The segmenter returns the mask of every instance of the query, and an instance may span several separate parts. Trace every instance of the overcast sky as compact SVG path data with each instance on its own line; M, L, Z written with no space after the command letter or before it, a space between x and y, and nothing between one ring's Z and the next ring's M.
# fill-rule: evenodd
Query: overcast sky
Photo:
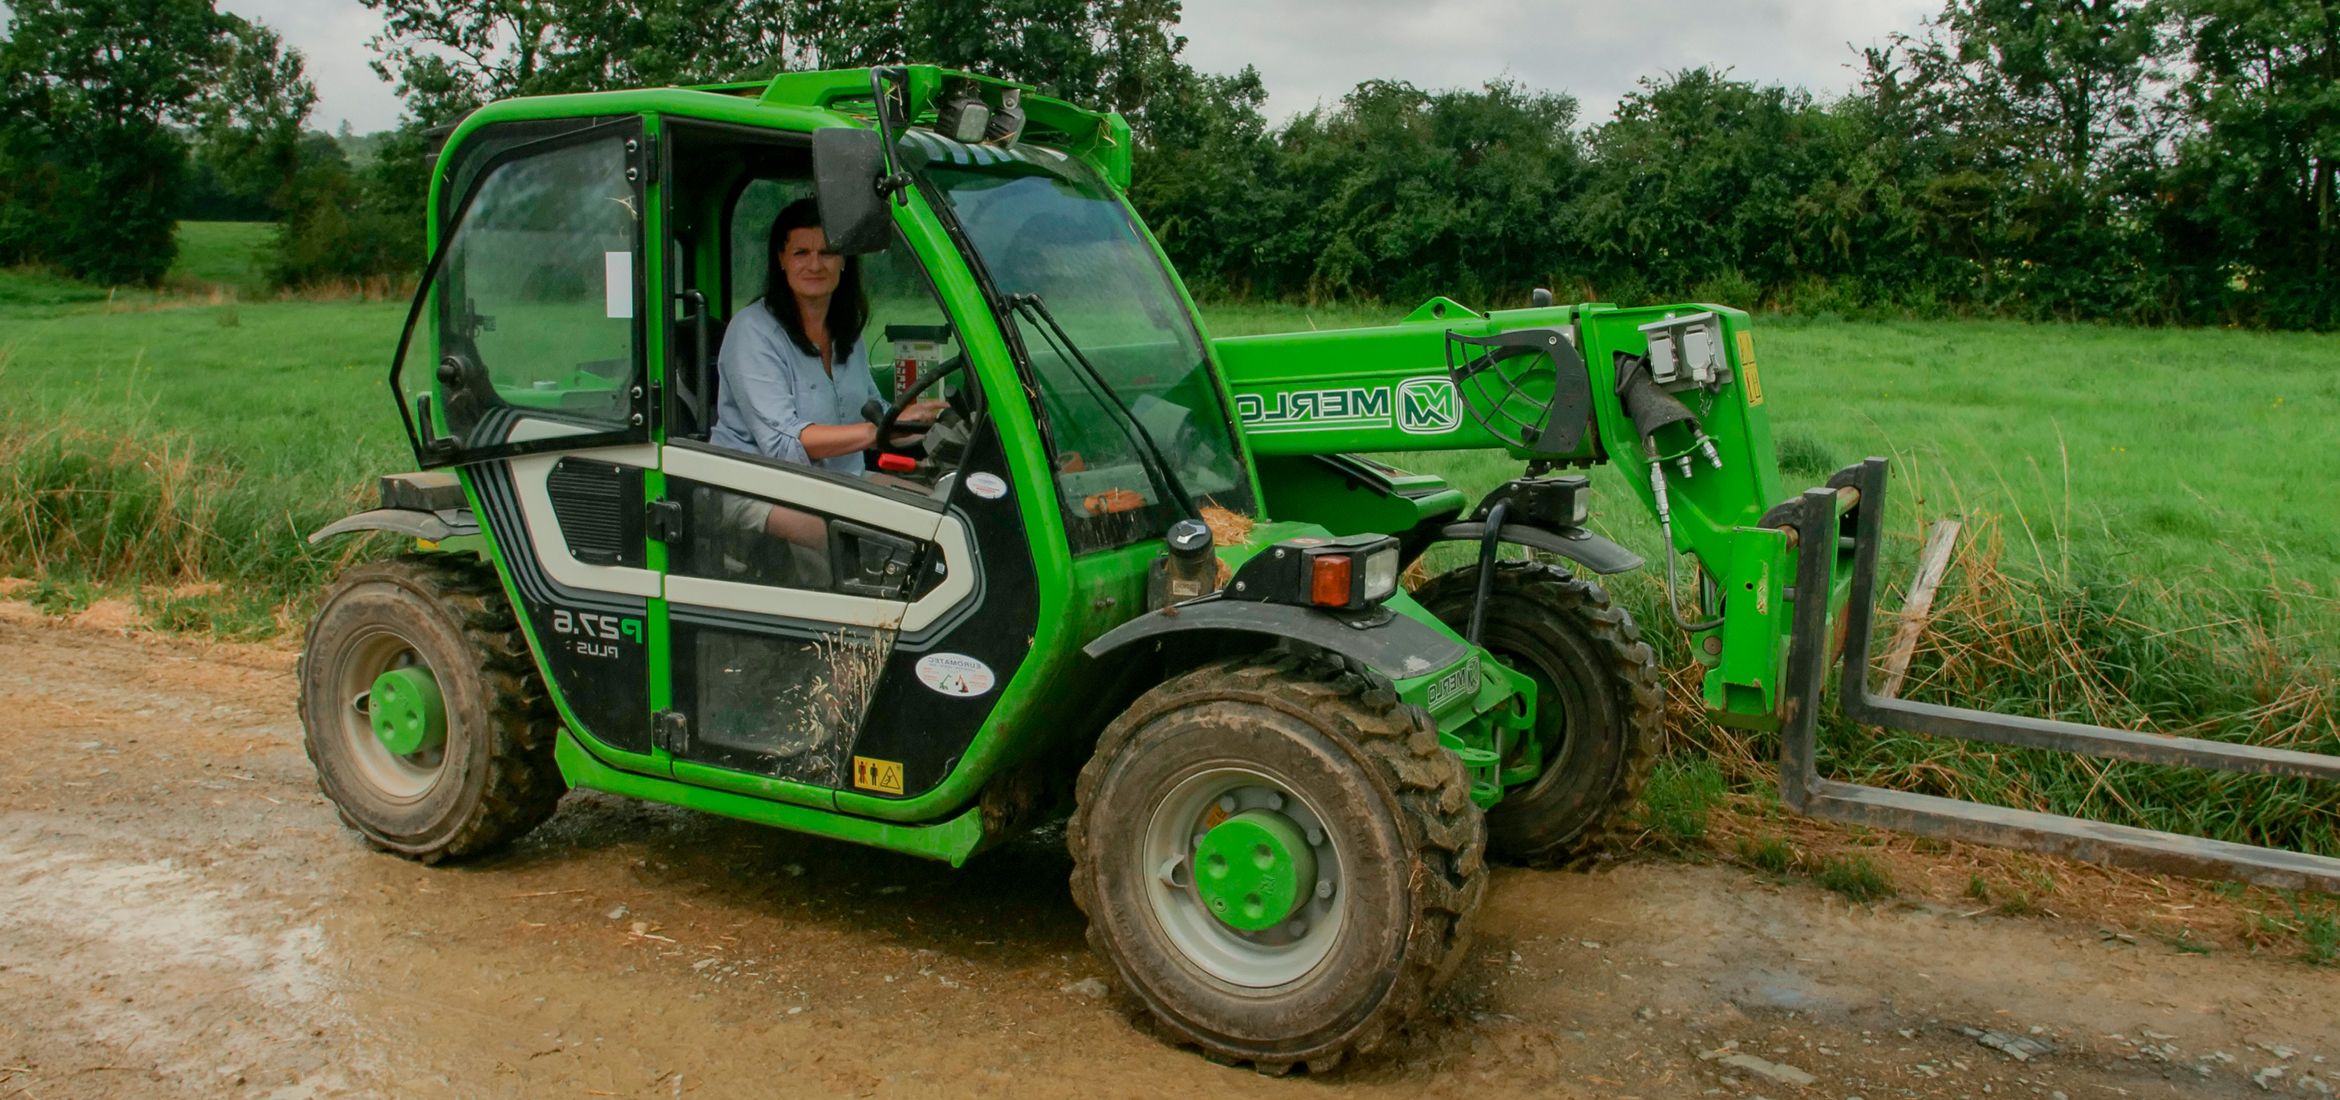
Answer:
M1638 0L1630 4L1568 0L1184 0L1185 60L1204 71L1233 72L1247 63L1258 67L1269 91L1271 120L1335 100L1361 80L1394 77L1428 88L1473 87L1504 75L1536 88L1567 91L1581 100L1585 121L1598 121L1641 78L1701 63L1729 67L1742 79L1800 84L1827 93L1851 87L1856 48L1917 27L1921 18L1939 9L1939 0ZM390 127L400 113L396 97L369 69L366 42L380 22L354 0L221 0L220 8L269 23L304 53L321 97L314 124L329 131L345 120L361 133Z

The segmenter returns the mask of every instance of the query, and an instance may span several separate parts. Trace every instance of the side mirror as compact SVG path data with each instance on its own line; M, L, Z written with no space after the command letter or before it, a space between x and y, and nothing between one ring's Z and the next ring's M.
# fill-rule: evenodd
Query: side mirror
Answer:
M881 190L888 168L882 136L873 130L833 127L813 132L814 169L817 206L829 249L846 254L866 254L884 251L889 245L889 202Z

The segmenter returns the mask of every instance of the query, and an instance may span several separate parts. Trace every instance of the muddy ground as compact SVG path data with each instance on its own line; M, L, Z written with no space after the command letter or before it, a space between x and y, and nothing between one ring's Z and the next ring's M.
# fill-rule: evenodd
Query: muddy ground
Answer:
M1409 1037L1329 1078L1266 1079L1157 1044L1116 1013L1066 890L1067 857L1045 838L1009 847L960 870L595 794L571 794L554 820L506 855L458 869L430 870L363 849L316 793L292 709L291 653L279 647L216 647L45 622L18 604L0 608L0 1097L157 1096L1212 1095L1802 1097L2328 1095L2340 1087L2340 971L2235 949L2199 954L2069 917L2005 917L1926 900L1859 907L1818 889L1726 867L1644 860L1592 875L1503 871L1493 883L1473 954L1452 991Z

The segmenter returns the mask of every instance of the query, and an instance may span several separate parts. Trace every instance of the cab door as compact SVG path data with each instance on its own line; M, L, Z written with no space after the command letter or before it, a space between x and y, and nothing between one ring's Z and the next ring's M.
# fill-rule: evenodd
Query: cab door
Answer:
M448 163L437 205L443 232L409 316L393 378L420 465L459 468L567 724L590 746L618 760L651 754L645 625L661 579L648 565L644 513L645 477L658 463L648 438L644 326L646 137L641 119L630 117L493 123L471 131Z
M949 509L957 453L939 454L906 478L872 470L857 476L710 445L713 415L681 432L670 429L659 456L665 495L652 506L666 551L664 589L672 700L661 716L662 744L674 754L676 776L731 787L769 777L805 785L795 796L821 802L824 792L855 786L899 792L903 781L900 761L856 760L853 752L905 639L915 646L974 606L981 569L965 522ZM957 351L953 328L911 250L899 238L888 252L852 258L870 309L860 340L883 395L893 396L896 345L916 340L932 359L948 359ZM783 206L809 193L807 180L765 177L745 184L725 210L724 278L674 288L675 295L706 301L727 317L765 308L762 254L771 220ZM953 392L968 409L964 374L923 397ZM705 369L673 383L684 393L717 374ZM711 392L700 407L717 407Z

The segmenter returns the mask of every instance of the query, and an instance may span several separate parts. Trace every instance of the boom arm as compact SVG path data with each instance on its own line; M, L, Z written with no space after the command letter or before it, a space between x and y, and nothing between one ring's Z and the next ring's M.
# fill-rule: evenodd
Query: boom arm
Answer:
M1780 720L1793 559L1786 531L1763 525L1766 514L1784 501L1747 314L1700 304L1620 309L1595 303L1478 314L1446 299L1435 299L1393 326L1223 339L1214 343L1253 452L1267 456L1422 450L1498 449L1532 463L1566 467L1625 462L1636 474L1626 480L1663 527L1671 553L1692 556L1710 582L1700 594L1678 593L1693 620L1694 652L1709 666L1704 699L1719 721L1769 728ZM1831 586L1832 612L1845 597L1842 583Z

